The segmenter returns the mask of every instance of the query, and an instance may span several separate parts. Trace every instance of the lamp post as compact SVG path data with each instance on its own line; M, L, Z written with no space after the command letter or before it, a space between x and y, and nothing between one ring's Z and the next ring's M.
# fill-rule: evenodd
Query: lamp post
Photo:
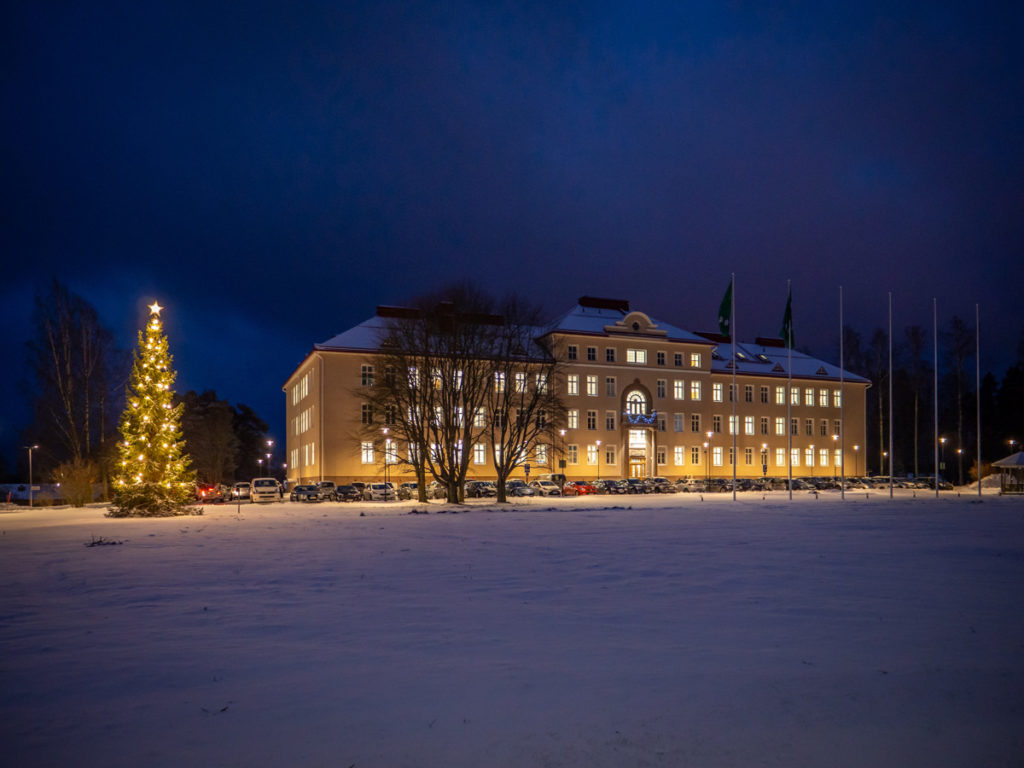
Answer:
M712 441L714 432L710 430L706 432L707 442L706 444L708 457L708 464L707 468L708 474L706 488L707 492L710 492L711 462L712 454L713 454Z
M597 454L597 471L598 473L597 478L600 482L600 472L601 460L600 449L602 440L596 440Z
M25 446L28 452L29 483L28 485L29 489L29 506L33 507L33 487L32 452L40 447L37 445L33 445L29 446Z
M384 498L385 503L388 499L387 495L389 476L389 450L390 446L388 437L389 429L385 426L382 430L384 438L384 479L385 483Z
M265 461L261 458L257 459L258 469L258 474L262 477L263 475L262 470L263 462Z
M268 451L266 454L268 475L272 475L271 465L272 447L275 442L271 439L267 439L266 444Z
M709 441L705 441L703 444L705 457L706 475L705 492L710 492L710 464Z
M837 476L837 463L835 459L835 446L837 442L838 438L838 434L832 434L833 446L833 459L834 481Z
M1014 447L1017 443L1016 439L1010 438L1008 441L1010 449L1010 453L1013 454L1014 452Z
M767 443L762 443L761 450L762 466L762 470L763 478L766 479L768 458L767 451Z
M855 444L853 448L855 456L855 477L859 477L859 445Z
M958 461L958 485L962 486L963 484L962 458L963 450L961 447L956 450Z
M938 487L940 476L940 470L945 470L944 451L947 441L947 437L940 437L940 462L939 467L936 472L936 489Z

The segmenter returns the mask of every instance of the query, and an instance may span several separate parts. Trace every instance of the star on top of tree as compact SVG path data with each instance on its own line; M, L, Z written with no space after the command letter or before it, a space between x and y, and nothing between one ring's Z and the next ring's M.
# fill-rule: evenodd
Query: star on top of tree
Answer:
M163 308L156 301L151 305L149 305L150 312L154 315L158 315Z

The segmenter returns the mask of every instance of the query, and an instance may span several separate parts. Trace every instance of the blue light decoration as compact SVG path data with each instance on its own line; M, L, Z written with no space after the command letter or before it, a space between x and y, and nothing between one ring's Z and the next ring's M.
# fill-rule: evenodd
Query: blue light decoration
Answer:
M631 425L652 425L656 423L657 417L657 411L653 411L649 414L637 413L632 413L629 411L623 411L622 414L624 419Z

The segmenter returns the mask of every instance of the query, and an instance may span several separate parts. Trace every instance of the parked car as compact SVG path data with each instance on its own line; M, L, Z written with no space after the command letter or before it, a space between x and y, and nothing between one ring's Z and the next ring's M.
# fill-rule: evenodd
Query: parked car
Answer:
M493 497L497 495L497 489L491 481L470 480L466 482L465 491L465 496L474 498L489 497Z
M232 486L230 495L232 500L238 501L245 500L250 500L250 482L237 482Z
M397 490L397 498L407 500L418 498L418 482L406 482L401 484L400 484Z
M321 500L331 500L334 498L336 485L333 481L320 481L317 485L319 489Z
M675 485L670 482L666 477L654 477L650 479L652 488L655 493L676 493L678 490Z
M506 482L506 496L525 497L538 495L537 490L520 479L511 479Z
M651 492L651 487L646 484L641 478L627 478L622 482L626 483L627 493L640 494Z
M576 480L575 483L580 495L588 495L597 493L597 490L594 484L585 480Z
M226 485L218 484L203 483L196 486L196 499L202 503L222 502L229 498L230 492Z
M293 486L289 496L290 501L311 502L319 502L321 499L320 490L317 485L307 484Z
M254 478L250 484L250 501L257 503L263 503L280 500L281 496L278 481L274 478L264 478Z
M334 490L333 496L333 500L342 502L353 501L357 501L362 499L362 492L353 485L337 485Z
M680 492L700 492L704 490L705 482L703 479L689 478L685 478L677 481L676 486Z
M436 480L429 483L426 490L427 499L443 499L447 498L447 491L445 486Z
M395 490L386 483L371 483L363 490L363 499L370 501L387 501L396 499Z
M558 485L548 480L536 480L528 484L536 490L538 495L545 496L560 496L561 492Z
M625 488L619 486L618 481L613 479L602 479L595 480L590 484L598 494L614 494L625 493Z

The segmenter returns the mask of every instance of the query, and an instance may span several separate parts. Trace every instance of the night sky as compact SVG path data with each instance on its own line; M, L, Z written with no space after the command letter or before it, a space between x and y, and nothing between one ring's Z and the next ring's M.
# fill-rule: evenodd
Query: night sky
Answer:
M155 3L125 2L7 4L2 29L2 237L0 447L8 452L27 416L19 392L33 293L53 275L94 304L129 349L153 299L162 303L181 391L215 389L222 398L251 405L284 437L284 381L312 346L369 317L377 304L395 304L453 279L467 279L495 293L513 291L533 298L554 316L586 294L630 299L632 306L687 329L714 330L718 303L735 271L739 337L777 336L791 278L797 343L828 359L838 358L838 285L845 288L847 322L866 333L887 324L887 291L895 292L897 330L914 323L931 330L931 297L939 300L940 324L956 313L973 321L975 301L981 304L984 369L1000 375L1017 356L1024 275L1024 5L897 3L665 3Z

